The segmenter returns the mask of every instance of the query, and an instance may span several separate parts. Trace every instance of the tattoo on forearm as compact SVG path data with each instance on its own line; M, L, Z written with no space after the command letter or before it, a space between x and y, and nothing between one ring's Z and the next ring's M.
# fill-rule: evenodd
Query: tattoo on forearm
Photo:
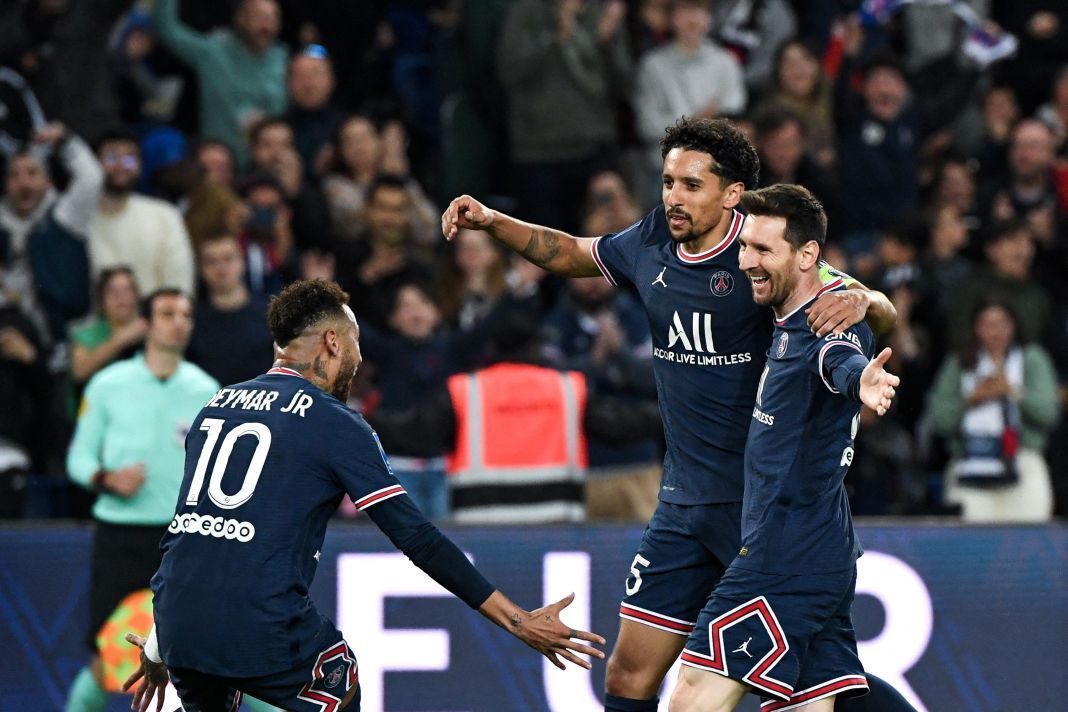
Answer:
M513 612L510 617L510 626L514 633L516 631L522 626L521 618L517 612Z
M521 252L522 256L537 266L545 268L560 252L560 242L559 237L554 231L546 229L541 230L533 229L527 244Z

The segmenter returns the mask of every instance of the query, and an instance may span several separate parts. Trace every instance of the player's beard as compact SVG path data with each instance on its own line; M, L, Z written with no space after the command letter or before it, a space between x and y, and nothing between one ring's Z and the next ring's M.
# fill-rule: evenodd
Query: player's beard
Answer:
M348 400L351 383L355 375L357 368L357 364L355 358L351 355L346 353L342 355L337 377L333 385L331 392L332 395L343 403Z
M665 218L668 222L669 230L669 234L674 242L681 244L689 243L699 238L700 234L695 231L692 216L680 210L666 212ZM690 229L686 232L681 234L677 234L671 231L670 220L674 216L682 217L689 221Z
M795 288L797 281L796 275L785 271L780 273L763 272L768 277L767 290L764 294L758 295L754 284L753 298L756 303L761 306L776 308L786 302Z

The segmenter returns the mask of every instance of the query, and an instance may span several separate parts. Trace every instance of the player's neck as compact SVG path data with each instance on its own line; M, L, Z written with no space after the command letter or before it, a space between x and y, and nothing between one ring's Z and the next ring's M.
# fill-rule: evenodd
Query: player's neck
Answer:
M696 239L681 244L681 251L690 255L699 255L710 250L720 244L726 237L730 229L733 222L733 210L728 210L724 212L724 216L717 225L702 236Z
M822 282L820 281L818 269L813 269L803 273L789 296L780 305L773 308L776 319L781 320L795 312L800 307L815 297L822 287Z
M321 360L287 355L283 354L274 360L273 367L278 368L286 368L297 372L306 380L323 390L329 392L325 369L321 366Z

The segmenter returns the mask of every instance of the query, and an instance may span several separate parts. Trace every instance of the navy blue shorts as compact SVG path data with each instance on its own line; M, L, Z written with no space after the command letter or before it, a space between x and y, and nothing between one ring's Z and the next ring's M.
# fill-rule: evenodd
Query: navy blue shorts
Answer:
M356 660L345 641L339 637L336 642L327 647L316 656L288 671L256 678L235 678L210 675L186 668L169 668L172 682L181 700L184 712L237 712L243 693L291 712L342 712L341 703L351 689L357 689L353 700L344 712L358 712L360 697Z
M858 654L850 613L856 585L856 568L834 573L787 575L766 574L730 566L722 577L706 607L700 613L696 627L682 655L682 664L724 675L751 686L756 693L768 699L761 704L762 712L781 712L833 695L845 697L866 694L868 686Z
M740 547L741 503L694 505L680 505L660 502L646 529L626 581L626 595L621 604L620 617L684 636L693 630L698 615L723 573L736 556Z

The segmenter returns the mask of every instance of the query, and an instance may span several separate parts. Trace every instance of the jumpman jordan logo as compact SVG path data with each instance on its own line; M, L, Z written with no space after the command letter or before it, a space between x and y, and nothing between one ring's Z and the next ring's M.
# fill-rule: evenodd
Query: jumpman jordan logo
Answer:
M753 657L749 652L747 648L751 641L752 641L752 637L749 637L739 648L732 651L732 653L745 653L748 657L752 658Z
M651 284L652 287L659 283L666 288L669 287L664 280L664 275L666 270L666 266L661 269L661 270L658 276Z

